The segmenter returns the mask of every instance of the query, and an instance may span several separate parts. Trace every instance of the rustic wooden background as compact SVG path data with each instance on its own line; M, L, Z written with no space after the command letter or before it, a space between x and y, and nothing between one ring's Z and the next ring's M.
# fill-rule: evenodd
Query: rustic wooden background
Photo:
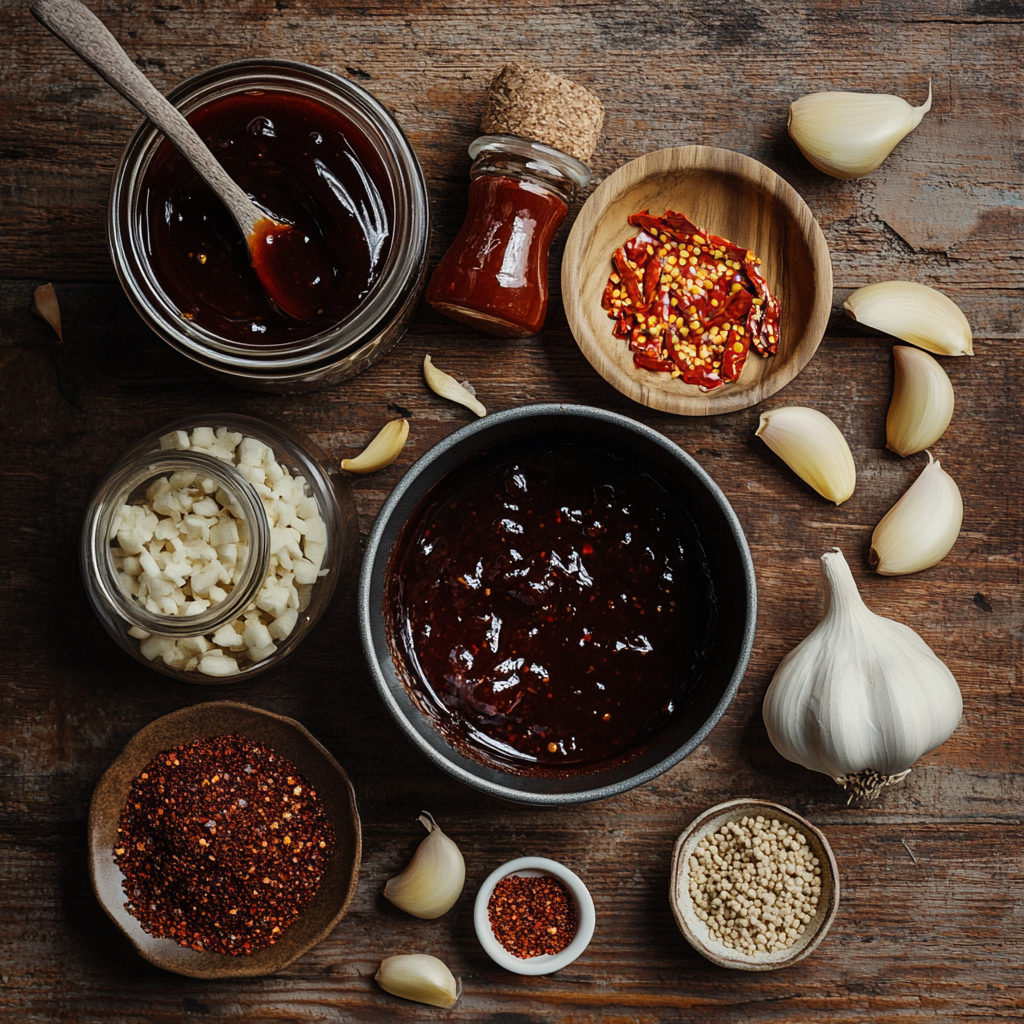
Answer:
M28 16L27 1L0 3L0 385L2 701L0 719L0 1015L4 1020L83 1022L469 1020L505 1024L552 1022L1012 1020L1022 1016L1022 679L1024 484L1022 34L1022 0L650 3L643 0L346 3L336 0L92 1L92 7L161 89L216 63L261 54L306 60L354 78L395 111L424 162L434 219L433 263L452 239L465 212L468 156L490 75L506 58L528 59L573 77L601 94L608 118L594 165L601 176L643 152L690 142L733 148L761 160L793 184L819 218L833 254L836 290L829 332L811 365L767 405L810 404L829 413L851 441L860 476L855 496L839 510L816 497L754 438L758 408L712 419L677 419L633 405L596 376L572 342L556 288L545 332L522 342L493 340L422 309L401 346L364 376L311 397L246 394L200 376L146 330L121 293L105 250L104 215L111 172L139 116ZM142 434L187 411L221 409L282 418L338 459L357 452L398 406L412 414L410 445L389 470L354 482L364 537L387 492L420 454L472 417L428 392L419 369L425 353L474 386L492 411L546 399L597 404L659 428L702 462L733 503L748 535L761 588L756 651L739 695L709 741L672 772L631 794L578 808L537 810L487 799L433 769L401 736L368 684L349 588L291 662L253 682L203 689L165 679L120 652L92 616L77 573L77 538L88 495L114 457ZM160 714L220 696L243 700L304 721L354 778L365 826L365 860L355 904L330 938L277 977L208 984L164 973L143 962L98 907L87 879L84 820L92 788L129 736ZM836 543L844 549L871 608L914 625L951 667L964 692L965 718L953 737L875 804L853 807L829 780L783 761L768 744L759 706L779 658L819 620L818 555ZM702 808L738 796L774 799L810 817L831 838L841 869L843 901L831 933L814 956L786 972L731 973L702 960L678 934L665 899L672 841ZM851 288L898 276L943 288L965 311L974 329L976 357L947 360L958 409L935 453L962 487L966 510L962 535L944 563L915 577L883 579L868 573L864 559L872 527L921 468L923 457L901 460L884 449L884 420L891 388L891 341L846 320L840 304ZM551 978L522 979L497 970L475 943L470 914L476 887L499 862L524 854L552 855L584 875L597 903L597 935L581 960ZM830 88L896 93L920 104L932 80L935 108L872 177L850 183L827 178L806 163L786 134L787 104L803 93ZM466 851L467 891L447 917L423 923L394 910L379 893L423 837L414 817L426 807ZM440 1012L385 996L372 980L382 956L416 949L442 956L466 985L455 1009ZM34 286L54 280L64 313L65 344L28 311ZM552 255L555 282L565 229Z

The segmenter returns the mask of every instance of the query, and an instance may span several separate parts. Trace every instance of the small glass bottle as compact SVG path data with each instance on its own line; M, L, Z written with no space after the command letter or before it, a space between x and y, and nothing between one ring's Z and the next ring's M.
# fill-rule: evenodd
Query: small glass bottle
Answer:
M544 323L548 302L548 259L550 242L565 216L576 189L589 185L592 175L586 164L552 147L515 136L485 134L468 147L472 162L468 212L461 230L432 276L426 299L435 309L454 319L498 335L525 336L537 333Z
M181 418L142 439L116 461L93 494L83 527L80 562L88 598L104 627L124 650L157 671L192 683L234 683L277 665L296 648L328 606L340 576L351 566L358 549L357 517L352 493L341 474L330 475L295 439L267 422L234 413ZM121 511L127 506L138 507L137 519L148 519L136 535ZM197 585L199 574L225 570L218 580ZM146 579L146 598L139 597L141 580Z
M468 210L462 229L435 270L427 290L427 300L438 312L499 336L526 336L537 333L544 323L548 302L548 258L550 244L577 190L590 184L593 175L587 164L604 120L601 102L585 88L544 70L523 65L509 65L499 71L491 85L488 107L481 124L485 133L469 146L472 163Z

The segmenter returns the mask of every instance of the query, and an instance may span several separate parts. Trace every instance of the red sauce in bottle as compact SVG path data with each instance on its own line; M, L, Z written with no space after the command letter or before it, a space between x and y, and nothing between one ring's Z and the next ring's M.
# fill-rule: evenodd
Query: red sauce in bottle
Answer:
M339 112L314 99L270 91L257 91L215 99L187 117L231 177L263 208L277 219L296 225L296 243L307 237L318 244L291 247L285 285L307 287L310 265L326 256L327 282L315 286L309 320L302 322L279 311L268 299L250 263L246 242L226 209L170 143L164 142L145 172L142 184L141 226L151 270L168 299L183 316L229 344L278 352L300 346L304 341L336 325L355 311L376 283L390 250L395 201L385 168L360 130Z
M505 175L483 174L471 181L467 216L461 230L434 273L427 292L427 301L437 310L454 319L504 336L525 336L538 332L543 324L548 306L548 254L552 237L567 213L567 204L550 189Z

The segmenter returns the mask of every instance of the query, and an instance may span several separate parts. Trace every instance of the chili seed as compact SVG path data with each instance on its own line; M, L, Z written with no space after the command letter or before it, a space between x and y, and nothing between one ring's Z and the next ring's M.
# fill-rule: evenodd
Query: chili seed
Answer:
M550 876L530 876L508 875L496 884L488 902L488 917L495 937L505 950L517 958L525 959L546 954L553 955L565 949L572 941L578 929L578 921L575 903L563 881Z
M125 908L155 937L174 939L182 947L233 955L247 955L274 944L314 897L336 843L335 832L313 788L295 767L273 749L237 734L200 739L158 754L134 782L120 819L114 858L124 874ZM288 837L277 840L278 814L290 818ZM225 916L233 918L228 932L223 923ZM243 920L237 908L248 908Z

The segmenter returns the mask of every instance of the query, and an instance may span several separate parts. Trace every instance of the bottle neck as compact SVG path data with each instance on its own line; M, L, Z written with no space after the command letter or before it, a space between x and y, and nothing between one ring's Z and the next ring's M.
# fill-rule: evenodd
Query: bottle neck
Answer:
M568 205L571 201L577 189L588 185L594 177L589 167L566 153L538 142L511 135L490 135L477 138L468 149L473 162L470 173L472 180L484 175L506 176L541 187L554 193Z

